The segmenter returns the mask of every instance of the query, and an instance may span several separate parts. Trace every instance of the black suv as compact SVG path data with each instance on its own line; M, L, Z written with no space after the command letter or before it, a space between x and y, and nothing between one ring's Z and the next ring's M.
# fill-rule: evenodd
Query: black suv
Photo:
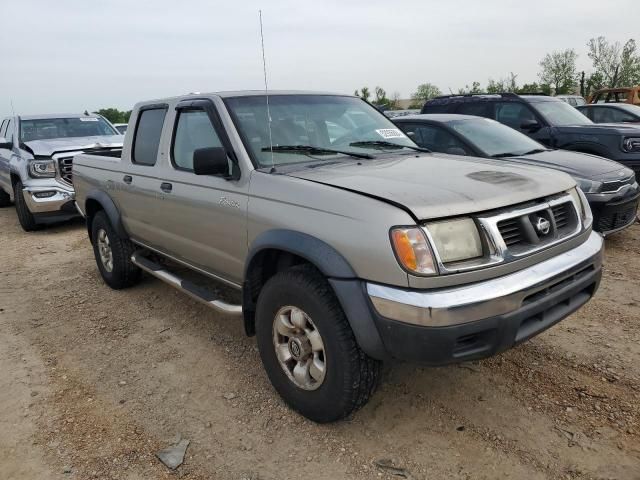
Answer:
M633 169L640 179L640 130L639 126L594 123L573 107L555 98L543 95L519 95L510 93L482 94L454 95L438 97L426 102L422 109L422 113L452 113L479 116L496 120L525 134L550 148L571 150L599 155L619 162Z

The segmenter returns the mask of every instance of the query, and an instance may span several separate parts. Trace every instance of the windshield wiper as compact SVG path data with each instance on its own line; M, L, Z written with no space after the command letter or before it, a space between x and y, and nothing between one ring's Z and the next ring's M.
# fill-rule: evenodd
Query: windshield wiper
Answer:
M547 149L537 148L539 149L535 149L521 153L508 152L491 155L492 158L498 158L513 157L529 155L544 152L549 150Z
M267 147L262 148L261 151L266 152L271 151L281 153L302 153L319 155L340 154L362 159L371 159L376 158L369 154L359 153L341 150L327 149L327 148L308 145L277 145L279 146Z
M408 148L417 151L425 152L430 153L430 150L422 147L407 145L396 144L396 143L385 141L359 141L348 144L349 146L360 147L366 147L393 148Z

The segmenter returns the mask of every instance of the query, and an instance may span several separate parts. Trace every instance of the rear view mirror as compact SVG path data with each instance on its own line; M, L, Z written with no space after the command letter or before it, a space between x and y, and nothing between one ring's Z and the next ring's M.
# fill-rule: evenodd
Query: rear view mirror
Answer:
M193 170L195 175L206 175L229 176L229 161L225 149L220 147L208 147L195 150L193 154Z
M0 137L0 149L10 149L12 148L12 144L10 141L3 137Z
M531 132L534 132L540 130L541 126L538 122L538 121L529 119L531 120L523 120L520 127L523 131L524 130Z
M468 154L467 153L463 148L459 147L451 147L447 148L445 153L453 155L458 155L465 156Z

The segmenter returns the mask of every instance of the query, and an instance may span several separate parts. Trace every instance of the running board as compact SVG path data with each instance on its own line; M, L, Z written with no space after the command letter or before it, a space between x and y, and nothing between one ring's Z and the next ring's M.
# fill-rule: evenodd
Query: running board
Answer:
M229 315L238 316L242 316L242 306L226 303L216 298L213 293L189 281L176 276L161 265L145 257L139 252L134 252L131 257L132 263L151 275L165 282L196 300L201 302L213 309L221 313Z

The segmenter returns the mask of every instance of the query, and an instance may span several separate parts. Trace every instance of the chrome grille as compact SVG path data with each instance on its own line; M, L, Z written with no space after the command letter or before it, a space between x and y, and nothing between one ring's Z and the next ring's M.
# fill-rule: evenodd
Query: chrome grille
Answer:
M569 209L570 205L569 203L566 203L555 206L551 208L556 225L556 229L561 229L565 227L569 224L570 218L570 213Z
M63 180L72 185L72 169L73 157L65 157L63 158L59 158L58 160L60 175Z
M523 237L519 218L512 218L514 219L505 220L498 223L498 229L505 243L508 247L519 244L523 241Z

